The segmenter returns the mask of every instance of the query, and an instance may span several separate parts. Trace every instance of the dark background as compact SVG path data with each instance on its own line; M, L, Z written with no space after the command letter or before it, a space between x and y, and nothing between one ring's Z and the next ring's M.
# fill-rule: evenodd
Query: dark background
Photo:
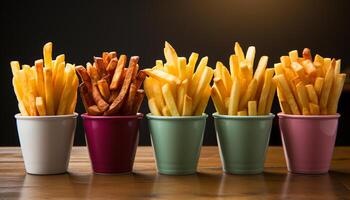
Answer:
M116 50L119 54L124 53L130 56L138 54L141 58L140 63L142 67L152 67L157 59L163 59L163 47L165 39L175 47L179 55L188 57L192 51L199 53L201 57L209 55L209 66L214 67L217 60L223 61L227 66L229 56L233 51L233 43L238 40L245 51L250 44L256 46L257 50L256 59L265 54L269 56L269 66L278 61L280 56L295 48L302 52L303 47L307 47L323 56L341 58L343 71L349 71L350 57L349 26L350 14L348 1L311 1L295 0L291 1L271 0L242 0L236 1L192 0L186 1L97 1L93 2L83 1L59 1L55 2L47 1L1 1L1 69L1 121L0 146L19 145L14 116L18 111L17 103L12 86L12 77L9 64L10 60L19 60L21 64L33 64L34 60L42 57L42 45L51 40L54 44L54 55L66 53L66 62L78 64L84 64L88 61L92 61L93 55L100 55L102 51L109 51ZM350 111L349 106L350 93L345 91L340 101L340 107L339 111L342 116L339 126L337 145L350 145L349 126ZM208 117L204 145L215 145L216 141L212 117ZM147 120L143 120L140 133L140 145L150 145ZM75 145L85 145L84 136L80 117L75 138ZM281 144L277 121L275 118L270 144L275 145ZM210 101L206 112L210 114L214 112L213 106ZM83 107L78 99L77 113L83 113ZM273 113L280 111L275 98ZM148 109L144 100L141 112L147 113Z

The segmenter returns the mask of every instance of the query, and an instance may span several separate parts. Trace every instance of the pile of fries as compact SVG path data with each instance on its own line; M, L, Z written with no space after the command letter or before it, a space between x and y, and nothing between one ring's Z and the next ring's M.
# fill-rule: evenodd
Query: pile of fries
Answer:
M101 57L94 57L94 64L87 63L86 68L82 66L77 66L76 70L81 78L82 82L79 86L80 93L86 112L90 115L136 115L140 107L144 97L144 90L140 89L141 86L146 76L145 72L139 71L139 64L138 66L139 56L132 56L130 59L128 68L125 67L127 63L127 55L120 55L118 59L116 52L103 52Z
M195 68L199 55L196 53L192 53L187 62L185 57L178 57L174 48L167 42L165 42L164 54L167 62L163 65L162 60L156 60L156 66L151 69L142 70L149 76L145 79L144 86L148 101L149 109L153 115L166 116L183 116L202 115L207 105L211 93L210 82L213 76L213 70L207 66L208 57L203 57L200 61L196 70Z
M245 55L240 45L236 41L234 48L235 54L231 55L229 59L230 71L220 62L217 62L215 71L214 72L214 83L212 89L211 96L215 107L218 113L222 115L254 116L259 115L266 115L270 113L276 88L276 84L272 79L275 71L271 68L267 68L268 56L263 56L261 57L254 74L253 73L254 60L256 51L254 46L249 47Z
M77 97L78 79L75 73L74 65L65 62L65 55L63 54L57 56L55 60L52 60L52 43L51 42L44 44L43 51L44 59L35 60L34 66L30 67L29 65L22 65L22 69L20 69L20 65L18 61L13 61L10 63L13 75L13 85L15 93L17 97L19 110L23 116L36 116L57 115L72 114L76 108Z
M324 58L317 54L315 56L313 61L310 49L306 48L302 52L302 57L298 57L298 50L289 51L289 56L282 56L280 59L281 62L274 65L276 73L274 79L278 85L277 94L282 112L287 114L304 115L331 115L336 114L338 103L346 77L346 74L340 73L341 63L341 59L337 60L328 58Z

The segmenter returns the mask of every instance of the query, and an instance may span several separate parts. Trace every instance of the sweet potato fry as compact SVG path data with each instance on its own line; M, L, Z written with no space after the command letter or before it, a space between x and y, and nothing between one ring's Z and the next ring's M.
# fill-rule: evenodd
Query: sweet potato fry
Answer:
M88 112L88 108L93 105L95 104L95 103L92 97L90 92L89 91L88 87L87 87L85 82L82 82L79 86L79 90L82 101L86 112Z
M102 115L103 113L104 112L100 111L97 105L93 105L89 107L88 106L87 112L89 115L98 116L98 115Z
M125 113L127 115L132 114L133 105L135 100L135 97L137 90L135 83L131 83L128 93L128 96L126 100L125 101L124 110L123 108L123 113Z
M140 108L145 95L145 94L144 90L140 89L138 89L135 96L134 100L133 107L131 114L137 114Z
M85 67L84 67L80 65L75 68L75 69L79 75L81 79L85 84L85 86L90 90L88 91L92 91L92 85L90 77Z
M115 69L115 71L110 85L110 89L113 90L117 89L122 82L120 81L122 80L121 78L123 74L126 63L127 57L125 55L121 55L118 61L117 66Z
M118 96L117 97L110 106L108 111L105 112L105 115L111 115L116 112L120 109L123 103L124 98L125 98L127 93L133 77L134 71L136 69L139 58L138 56L132 56L130 60L128 70L126 75L125 76L124 82L121 90Z
M96 65L97 71L100 77L104 77L108 74L107 73L104 61L101 57L94 57L94 62L95 60L94 64Z
M90 65L92 64L88 62L87 65L87 72L90 77L92 84L93 84L97 83L98 79L99 81L101 77L100 76L98 72L96 67L92 65Z
M116 66L117 67L118 60L115 56L115 58L112 58L108 64L108 65L106 69L109 74L109 75L113 77L115 70Z
M102 79L98 81L97 84L99 90L102 96L105 101L108 101L110 97L110 92L107 81L104 79Z
M100 93L99 89L98 88L97 84L94 84L92 87L92 96L96 104L100 111L104 112L105 111L109 108L109 104L105 101Z

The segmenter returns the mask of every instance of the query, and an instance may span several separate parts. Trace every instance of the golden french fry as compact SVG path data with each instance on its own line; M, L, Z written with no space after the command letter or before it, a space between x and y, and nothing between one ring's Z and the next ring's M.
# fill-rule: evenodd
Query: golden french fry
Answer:
M61 96L64 88L66 76L65 69L65 63L63 62L61 63L60 63L56 71L56 74L55 79L53 85L55 89L54 96L55 113L57 113L58 108L60 103Z
M320 113L320 109L318 105L313 103L309 103L310 114L313 115L319 115Z
M269 93L271 86L272 78L274 73L274 69L270 68L268 69L266 69L265 72L264 82L260 96L259 102L258 105L258 115L264 115L266 110L267 98L268 100Z
M20 69L20 65L18 61L11 61L10 64L13 76L16 76Z
M277 86L274 80L272 80L270 89L269 94L267 100L265 114L268 115L271 111L272 106L274 98L276 92L276 88Z
M56 114L59 115L63 115L66 113L67 107L71 104L68 104L70 93L70 92L72 88L72 83L74 79L75 72L74 68L70 67L67 67L65 70L65 76L64 85L58 106L58 108ZM46 102L47 109L47 113L49 113L48 110L48 103ZM97 87L96 89L98 90ZM47 96L47 91L46 94Z
M49 42L45 44L43 48L43 52L45 67L51 68L53 67L52 58L52 42Z
M168 63L176 67L177 69L178 63L178 57L176 52L174 48L166 41L165 43L164 54L165 57Z
M171 114L167 106L164 106L162 109L163 116L171 116Z
M103 111L100 111L97 105L93 105L89 107L87 111L88 114L91 115L95 116L102 115L103 113Z
M329 95L331 91L333 83L335 66L336 65L336 61L333 59L331 63L331 65L328 69L324 80L324 84L321 92L320 101L320 106L321 114L325 115L326 113L327 115L327 106L329 98Z
M193 74L192 79L189 84L189 91L188 93L190 97L193 97L195 93L197 88L198 88L198 84L201 78L203 73L206 68L208 61L208 57L203 57L200 61L197 68L195 73Z
M249 101L248 104L248 115L251 116L256 116L257 114L257 105L256 101Z
M235 56L236 54L238 58L238 62L241 63L244 59L245 61L245 57L242 49L238 42L235 42L234 48Z
M239 110L241 110L245 108L246 108L246 107L248 103L248 101L253 100L254 96L255 97L257 89L257 81L255 78L251 80L246 91L244 93L240 101L239 106Z
M231 91L232 83L232 79L228 70L224 65L222 65L222 69L221 74L222 72L222 77L226 90L227 91Z
M291 51L289 53L290 61L293 62L297 62L298 60L298 51L296 50Z
M255 56L256 50L254 46L250 46L250 48L249 46L246 54L246 58L248 65L249 70L252 77L253 71L254 60Z
M61 64L59 63L65 62L65 55L63 54L59 55L58 55L53 63L53 70L52 72L53 76L53 80L57 79L56 78L55 75L56 77L58 66Z
M40 116L45 116L46 114L46 110L44 102L42 97L36 97L36 107L38 112Z
M211 97L217 112L222 115L228 114L227 113L226 109L219 92L218 89L214 86L211 91Z
M241 110L243 111L238 111L237 114L239 116L247 116L248 115L247 110Z
M156 103L155 98L150 98L152 99L148 99L148 104L150 111L153 115L161 116L162 115L159 110Z
M341 59L338 59L336 62L335 71L335 75L339 74L341 70Z
M317 77L314 84L315 91L318 97L322 96L321 95L322 90L324 81L324 78L322 77Z
M214 78L214 83L218 90L221 96L224 97L224 98L229 96L230 95L230 91L228 91L225 87L223 80L220 78Z
M24 105L23 101L19 100L18 101L18 107L20 112L22 116L28 116L29 115L27 110L25 106Z
M234 55L231 55L229 61L230 68L231 78L234 79L234 77L238 77L239 71L239 65L238 56Z
M330 93L330 97L328 103L327 114L332 115L336 114L337 112L338 102L340 98L345 80L346 78L346 74L342 74L344 73L340 74L337 74L333 83L332 89Z
M166 103L166 105L170 112L172 116L178 116L180 115L177 109L175 101L171 91L170 88L169 84L165 84L162 88L162 91L164 99Z
M182 114L182 116L188 116L192 115L192 98L187 95L185 95L184 100L184 104Z
M211 68L207 67L206 67L198 83L198 85L194 96L192 96L193 100L192 108L196 108L204 91L208 85L209 85L211 80L213 76L213 70Z
M186 58L182 57L179 57L178 60L178 67L179 77L182 81L183 80L187 77L186 70Z
M318 105L318 97L315 90L314 86L311 84L309 84L305 86L306 90L307 90L308 98L309 99L311 103Z
M45 88L45 97L46 111L47 115L55 115L55 111L54 104L55 106L54 99L54 95L52 77L52 68L49 68L45 67L44 70ZM62 114L64 114L63 112Z
M275 73L276 75L283 74L284 74L284 69L282 68L284 68L282 63L278 63L274 64Z
M230 97L228 109L228 115L237 115L238 108L239 104L240 97L241 95L240 86L240 82L236 76L234 79L232 88L230 93Z
M308 115L310 114L309 107L309 101L307 92L305 87L303 83L301 82L296 85L296 87L299 100L300 99L302 106L302 114L304 115Z
M178 85L181 84L181 80L175 76L173 75L160 70L154 70L147 69L143 70L147 75L160 81L166 82L166 83L174 85Z
M43 65L43 61L41 58L40 60L36 60L35 63L36 79L36 88L38 92L38 93L41 97L45 97L45 85L44 80ZM45 99L43 99L43 103L45 104Z
M185 97L187 93L188 81L186 78L185 80L183 80L177 91L177 94L176 99L177 97L176 103L178 110L181 113L183 113L183 109Z
M276 80L277 86L279 89L283 91L283 95L285 96L287 102L288 102L290 109L293 114L300 115L300 113L298 107L298 106L292 93L290 88L284 75L280 74L281 75L277 75L273 78Z
M255 69L254 77L257 81L257 92L255 98L255 99L259 99L259 96L261 92L263 86L265 70L267 66L268 58L267 56L262 56L260 59L256 71Z
M211 87L208 85L204 92L202 97L199 103L195 109L194 114L195 115L202 115L204 112L209 100L211 93Z
M186 71L187 76L188 80L191 80L194 72L195 66L199 56L199 54L195 53L191 53L191 55L190 55Z
M289 68L291 65L291 61L289 56L281 56L280 59L281 63L284 68Z

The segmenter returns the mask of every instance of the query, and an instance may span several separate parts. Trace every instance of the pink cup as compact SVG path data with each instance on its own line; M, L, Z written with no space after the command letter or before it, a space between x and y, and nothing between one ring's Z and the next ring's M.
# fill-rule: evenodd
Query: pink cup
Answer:
M291 115L280 113L278 114L279 120L279 124L288 170L293 173L314 174L318 174L327 173L330 168L337 130L339 114L333 115L310 115L306 116L302 115Z

